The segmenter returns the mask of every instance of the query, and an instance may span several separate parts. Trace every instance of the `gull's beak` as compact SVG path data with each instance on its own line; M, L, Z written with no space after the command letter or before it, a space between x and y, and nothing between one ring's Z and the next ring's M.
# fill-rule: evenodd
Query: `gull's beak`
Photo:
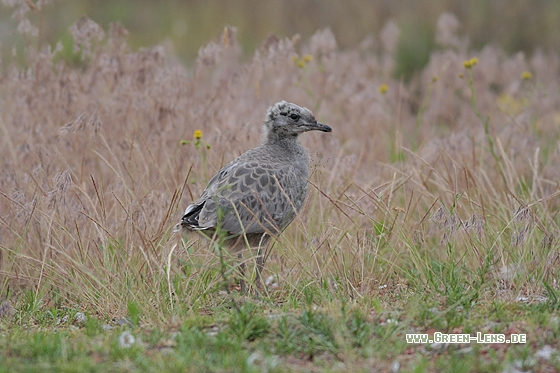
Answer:
M325 124L317 122L317 123L314 124L309 126L309 130L316 130L324 132L332 132L332 128L329 126Z

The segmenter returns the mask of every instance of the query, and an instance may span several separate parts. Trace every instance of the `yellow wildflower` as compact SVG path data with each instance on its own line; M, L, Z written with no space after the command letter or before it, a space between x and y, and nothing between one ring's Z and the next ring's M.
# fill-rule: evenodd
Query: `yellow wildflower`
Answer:
M438 78L437 74L436 76L435 74L432 78L432 83L433 83L437 82Z
M389 88L387 84L381 84L379 87L379 93L384 94L387 92Z
M523 71L521 74L521 79L525 80L529 80L533 78L533 74L531 72L527 71Z
M464 75L461 73L459 73L458 76L461 80L462 79L464 78Z
M516 115L522 112L523 108L523 103L510 95L506 94L501 94L497 99L498 108L502 111L510 115Z
M296 54L292 56L292 61L297 67L302 68L306 66L313 58L313 56L309 54L305 55L301 58Z
M463 62L463 66L468 69L472 68L474 66L478 63L478 58L476 57L474 57L468 60Z
M194 131L193 136L195 139L199 140L201 139L203 134L202 135L202 130L197 129L197 130Z

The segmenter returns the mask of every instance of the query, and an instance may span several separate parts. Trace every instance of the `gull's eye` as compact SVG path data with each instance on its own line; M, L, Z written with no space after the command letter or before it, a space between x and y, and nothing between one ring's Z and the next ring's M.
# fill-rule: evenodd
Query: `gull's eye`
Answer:
M295 121L299 120L300 116L298 114L292 113L290 116L291 119Z

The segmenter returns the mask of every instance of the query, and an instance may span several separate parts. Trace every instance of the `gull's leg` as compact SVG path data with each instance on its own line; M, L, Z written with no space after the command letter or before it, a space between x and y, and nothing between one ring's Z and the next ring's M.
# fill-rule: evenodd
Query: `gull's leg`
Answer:
M262 283L262 272L264 268L265 261L265 257L268 238L269 238L265 233L261 238L258 249L257 254L257 264L256 283L257 287L261 287L264 288L264 283Z
M241 250L238 254L238 259L240 262L239 268L240 276L240 281L239 281L241 289L241 293L245 295L246 290L245 275L245 263L243 260L243 256Z

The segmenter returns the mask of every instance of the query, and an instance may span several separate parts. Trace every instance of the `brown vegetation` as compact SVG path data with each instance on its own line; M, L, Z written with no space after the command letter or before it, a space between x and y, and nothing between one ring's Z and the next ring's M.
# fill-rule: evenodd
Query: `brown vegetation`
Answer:
M78 67L58 58L58 51L46 48L35 54L29 51L29 67L4 66L0 81L0 275L0 294L29 290L86 307L106 315L125 311L128 300L155 305L154 319L166 314L176 299L186 308L197 306L221 279L212 272L217 260L204 242L180 241L170 232L185 206L202 191L209 177L226 162L259 143L264 113L270 104L282 98L311 108L319 120L333 127L333 136L310 137L302 141L312 150L313 172L307 210L275 244L267 269L279 277L279 297L298 292L302 284L321 283L354 297L369 297L378 293L381 285L421 287L428 293L435 262L449 260L486 282L481 297L512 297L542 293L542 280L552 282L550 276L558 269L558 185L560 154L560 59L559 54L507 55L492 45L475 53L456 35L440 29L441 50L432 54L428 66L408 84L392 79L398 30L391 25L383 31L385 44L380 52L367 43L353 50L340 50L330 30L320 30L308 40L268 38L249 61L242 63L234 29L227 27L219 38L201 49L194 70L188 71L160 46L133 52L126 44L126 30L115 24L105 33L91 21L83 18L71 29L82 60ZM466 68L462 63L476 56L479 62ZM193 131L202 130L202 139L193 139Z

